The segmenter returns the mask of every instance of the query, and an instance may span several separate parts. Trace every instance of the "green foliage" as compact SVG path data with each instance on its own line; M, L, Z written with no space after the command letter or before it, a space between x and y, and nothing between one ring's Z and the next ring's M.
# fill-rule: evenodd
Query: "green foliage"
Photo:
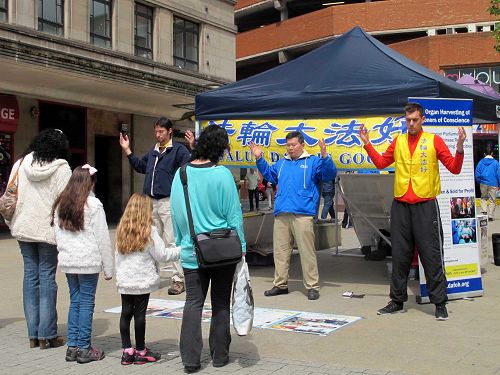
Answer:
M487 11L498 19L500 15L500 0L490 0L490 7L487 8ZM493 37L494 37L496 41L495 48L499 53L500 51L500 22L496 22L495 25L493 32Z

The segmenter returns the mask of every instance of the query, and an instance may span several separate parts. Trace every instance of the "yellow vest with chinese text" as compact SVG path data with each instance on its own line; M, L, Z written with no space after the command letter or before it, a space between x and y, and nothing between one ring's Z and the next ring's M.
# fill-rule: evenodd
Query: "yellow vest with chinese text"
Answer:
M420 198L433 198L440 194L440 181L438 161L434 144L434 134L422 132L414 152L411 157L408 141L408 134L401 134L397 139L394 153L395 165L394 197L401 197L407 192L410 180L411 178L413 192Z

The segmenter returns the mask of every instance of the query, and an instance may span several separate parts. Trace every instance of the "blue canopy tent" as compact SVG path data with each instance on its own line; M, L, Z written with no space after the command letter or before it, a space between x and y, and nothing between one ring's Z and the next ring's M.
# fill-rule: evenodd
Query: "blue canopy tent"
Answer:
M246 119L266 118L273 119L281 119L292 118L296 119L323 118L389 114L400 113L408 97L425 97L466 98L474 100L474 122L498 122L496 106L500 104L500 100L467 88L416 63L393 50L369 35L360 28L356 27L350 31L314 50L290 62L251 77L217 89L197 95L195 101L195 112L197 120Z

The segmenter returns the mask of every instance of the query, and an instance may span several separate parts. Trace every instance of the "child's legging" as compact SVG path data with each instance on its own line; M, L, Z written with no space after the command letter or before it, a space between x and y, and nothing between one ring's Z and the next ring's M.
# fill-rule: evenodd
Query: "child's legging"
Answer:
M132 317L134 317L134 326L135 334L136 350L141 351L145 349L145 336L146 320L145 316L150 294L134 295L121 294L122 306L122 310L120 320L120 332L123 348L128 348L132 347L130 335L130 325Z

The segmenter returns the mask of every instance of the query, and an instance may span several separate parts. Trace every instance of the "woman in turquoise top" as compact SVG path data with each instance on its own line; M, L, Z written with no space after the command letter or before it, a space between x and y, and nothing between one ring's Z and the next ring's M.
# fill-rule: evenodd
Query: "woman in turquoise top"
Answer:
M201 329L202 310L210 283L211 283L211 295L212 315L209 338L210 351L214 367L222 367L229 362L229 348L231 340L230 329L230 301L233 277L236 265L225 266L212 269L199 269L197 263L189 228L183 189L178 170L173 181L170 199L176 245L181 247L181 262L185 275L186 297L180 339L180 349L182 361L186 372L191 373L199 370L203 343ZM232 174L226 167L216 165L229 145L227 131L214 124L204 129L192 153L192 160L186 168L188 189L195 233L207 232L220 228L228 227L236 230L242 244L242 251L246 252L246 244L244 238L242 213L239 198Z

